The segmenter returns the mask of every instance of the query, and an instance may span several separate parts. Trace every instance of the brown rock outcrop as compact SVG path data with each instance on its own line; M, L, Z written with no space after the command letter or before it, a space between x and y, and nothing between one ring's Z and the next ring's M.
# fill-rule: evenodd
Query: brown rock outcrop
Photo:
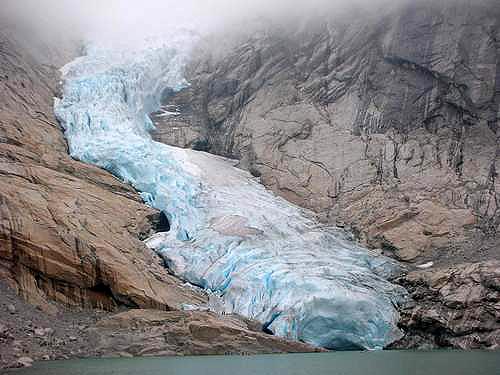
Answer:
M235 316L219 316L206 312L135 310L116 314L105 311L69 309L57 304L58 310L56 316L48 315L19 298L1 279L0 281L0 369L19 366L18 360L23 357L29 357L36 361L100 357L156 355L225 354L245 354L283 352L307 352L320 350L301 343L288 341L262 333L259 323L242 319Z
M253 322L243 320L239 317L227 315L222 317L210 312L182 311L175 311L165 312L154 310L130 310L130 311L109 317L99 322L91 332L91 336L97 351L102 354L141 356L147 355L152 356L184 354L183 355L253 354L266 353L323 351L303 343L289 341L273 336L262 333L257 325Z
M167 309L180 308L182 304L204 302L204 297L168 274L159 260L138 238L152 232L159 219L158 212L144 205L135 191L104 171L71 159L67 154L67 146L61 130L53 117L53 98L57 93L57 68L46 64L51 58L50 49L45 50L44 61L28 47L26 40L18 40L14 34L2 29L0 38L0 277L10 280L10 284L26 299L46 310L53 310L47 299L59 301L72 306L113 309L120 304L136 307Z
M495 261L481 263L464 264L448 268L425 271L415 271L410 273L401 281L411 293L415 304L406 308L402 313L401 326L406 330L406 335L395 347L417 348L450 347L461 349L477 349L482 348L499 349L500 345L500 262Z

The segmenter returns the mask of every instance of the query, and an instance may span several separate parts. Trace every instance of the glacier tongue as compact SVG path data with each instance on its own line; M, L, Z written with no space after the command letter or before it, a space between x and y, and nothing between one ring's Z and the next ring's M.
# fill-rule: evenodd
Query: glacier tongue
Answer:
M337 229L319 225L309 213L270 193L246 172L235 168L231 161L204 153L171 147L153 141L148 134L153 125L147 114L157 109L162 89L169 87L177 90L187 85L181 72L194 37L188 33L180 33L167 39L149 41L141 48L89 45L86 55L63 67L64 85L63 99L55 102L55 112L64 129L72 156L106 169L136 188L147 203L165 212L171 223L171 232L156 235L146 243L161 255L175 274L220 296L219 310L237 313L260 321L275 334L329 348L340 349L357 348L380 349L399 337L397 307L406 297L405 290L386 280L398 272L397 263L356 245Z

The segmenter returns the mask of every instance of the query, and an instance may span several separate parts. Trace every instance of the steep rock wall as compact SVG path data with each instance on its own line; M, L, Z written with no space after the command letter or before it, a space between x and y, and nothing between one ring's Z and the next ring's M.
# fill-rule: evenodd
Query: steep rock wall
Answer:
M54 51L32 36L28 38L13 28L1 28L0 37L0 277L8 280L13 287L30 302L52 313L55 308L47 301L55 300L71 306L101 308L113 311L118 305L163 309L180 308L183 303L203 302L205 297L183 286L181 282L169 275L160 261L139 239L152 233L160 220L159 213L143 204L135 191L104 171L71 159L67 153L67 145L53 114L53 98L57 93L58 72L54 64L60 64L75 53L70 49Z
M292 202L316 211L326 220L351 227L366 244L382 248L402 260L448 264L460 259L470 261L497 256L496 235L500 222L498 207L498 129L500 66L500 44L499 5L493 1L467 2L454 1L437 4L427 2L385 10L383 14L369 15L361 10L299 27L293 31L273 28L249 38L247 42L221 55L204 53L193 61L189 72L191 87L175 95L166 92L166 107L181 114L174 116L156 116L156 138L166 143L199 149L240 159L240 165L261 178L264 184Z

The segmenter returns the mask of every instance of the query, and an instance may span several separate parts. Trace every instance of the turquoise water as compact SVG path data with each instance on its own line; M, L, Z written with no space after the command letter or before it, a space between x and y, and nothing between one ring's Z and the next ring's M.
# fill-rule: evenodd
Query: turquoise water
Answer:
M224 375L383 375L500 375L500 352L480 352L439 351L429 352L395 351L380 351L378 352L348 352L253 356L249 357L239 356L213 356L121 359L96 359L37 363L33 368L13 371L8 374L28 375Z

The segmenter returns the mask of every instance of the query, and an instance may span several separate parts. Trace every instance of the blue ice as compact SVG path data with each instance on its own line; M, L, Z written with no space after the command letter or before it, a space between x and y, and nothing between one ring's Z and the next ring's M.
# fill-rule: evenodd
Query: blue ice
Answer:
M149 41L140 47L88 45L86 54L63 68L64 91L62 100L56 99L55 112L64 129L73 158L104 168L136 188L147 203L165 212L171 223L171 232L158 234L147 241L148 246L164 258L169 267L177 276L218 296L217 310L238 314L258 320L277 335L332 349L346 349L355 348L380 349L400 337L397 306L406 298L406 291L387 280L399 272L397 263L357 245L338 229L318 224L311 213L295 206L269 192L248 173L236 168L232 161L205 153L181 149L154 142L149 134L153 126L148 114L158 109L161 92L167 87L177 90L187 85L182 73L193 39L191 34L180 34L168 39Z

